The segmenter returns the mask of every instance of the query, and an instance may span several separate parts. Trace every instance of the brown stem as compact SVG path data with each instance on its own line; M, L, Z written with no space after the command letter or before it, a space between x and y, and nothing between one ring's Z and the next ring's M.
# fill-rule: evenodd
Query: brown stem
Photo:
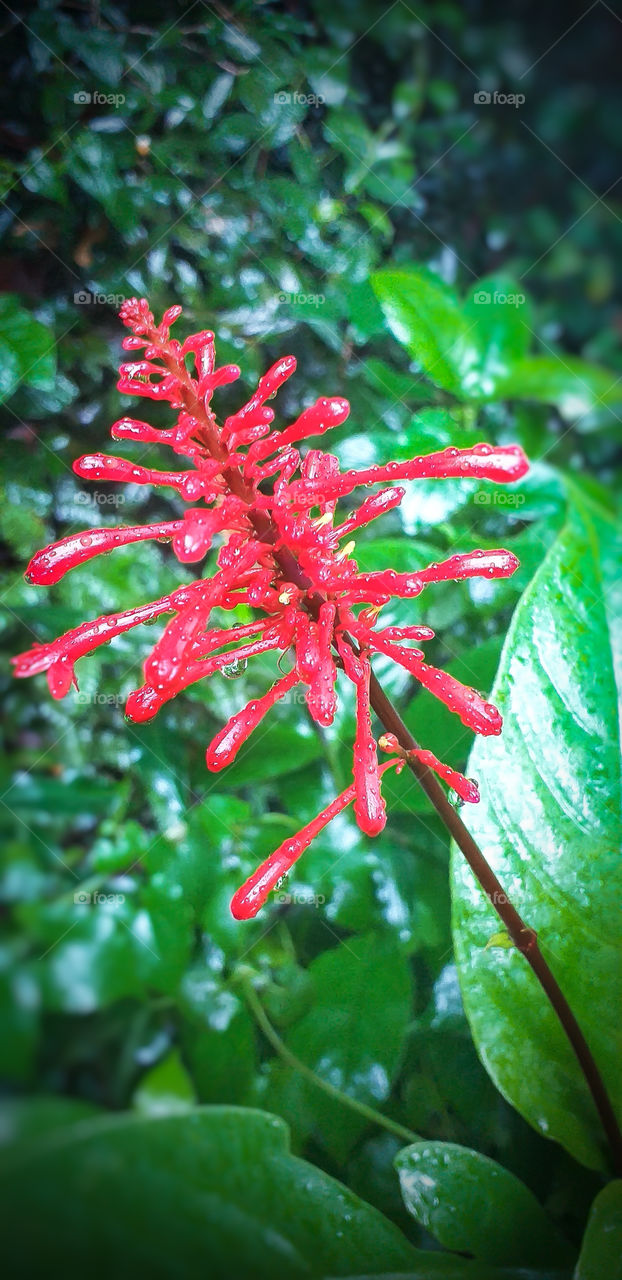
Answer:
M450 803L442 787L432 772L413 755L408 755L407 763L464 856L477 880L503 923L512 941L530 966L552 1007L575 1054L598 1113L611 1150L614 1172L622 1176L622 1134L601 1074L581 1029L566 998L540 949L536 932L523 919L509 900L500 882L458 813ZM372 673L370 688L371 703L376 714L387 732L394 734L405 751L412 752L418 745Z

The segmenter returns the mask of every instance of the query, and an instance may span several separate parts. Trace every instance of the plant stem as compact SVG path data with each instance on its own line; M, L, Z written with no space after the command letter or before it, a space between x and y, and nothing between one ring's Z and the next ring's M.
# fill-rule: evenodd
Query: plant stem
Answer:
M245 997L250 1009L265 1037L277 1053L286 1063L333 1099L355 1111L371 1124L378 1125L407 1143L417 1142L421 1140L419 1135L396 1122L375 1109L357 1100L319 1076L287 1047L269 1020L259 998L247 979L242 985Z
M410 754L407 763L456 843L518 950L526 959L550 1003L575 1054L598 1113L610 1147L614 1172L622 1176L622 1134L605 1085L589 1046L566 998L540 949L536 932L523 919L509 900L500 882L458 813L450 803L442 787L430 769ZM412 752L418 745L372 673L370 689L371 705L386 731L394 734L405 751Z

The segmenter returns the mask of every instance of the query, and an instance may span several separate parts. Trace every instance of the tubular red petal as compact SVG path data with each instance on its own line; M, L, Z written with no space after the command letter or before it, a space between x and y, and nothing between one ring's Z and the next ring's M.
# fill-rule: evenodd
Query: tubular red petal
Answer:
M454 555L444 561L432 564L423 569L417 570L417 577L422 581L428 583L447 580L459 580L472 577L506 578L512 575L520 565L517 557L505 549L495 549L493 550L476 550L466 553Z
M413 625L404 627L396 626L389 626L378 630L376 634L381 635L384 639L394 641L409 640L411 639L421 641L434 639L435 633L430 627Z
M201 656L205 656L219 648L246 638L273 625L273 620L269 618L255 620L249 624L238 625L224 629L215 629L204 634L201 643Z
M366 525L372 521L400 504L406 492L403 488L396 486L381 491L365 500L357 511L339 526L332 530L332 534L335 539L339 539L350 533L355 529Z
M230 574L217 574L213 579L193 584L191 599L181 611L169 623L144 664L144 671L147 681L160 691L181 681L179 688L183 687L184 670L193 657L198 656L199 644L210 611L220 601L223 591L230 585L228 581Z
M278 882L291 868L325 826L355 799L355 786L353 784L335 798L331 803L296 835L283 842L261 865L234 894L230 906L233 917L238 920L247 920L254 917ZM391 760L380 766L381 775L390 767L399 767L401 762Z
M382 830L386 822L385 804L380 791L380 775L375 741L371 729L370 684L371 670L368 654L364 651L356 654L344 633L340 631L337 635L337 644L346 675L354 683L356 690L356 732L353 757L353 770L356 791L355 814L358 825L368 835L375 836Z
M324 498L338 498L348 494L360 484L371 484L383 481L459 477L490 480L500 483L508 483L516 481L526 474L529 464L520 446L496 447L483 443L466 449L450 448L402 462L391 462L382 466L376 465L357 471L352 470L332 480L322 491ZM294 485L292 496L295 500L306 499L318 491L319 486L303 480Z
M363 601L387 600L392 597L407 598L415 598L421 593L424 585L418 571L411 573L400 573L391 569L383 571L357 574L352 583L349 593L349 598L352 602Z
M414 755L425 765L436 773L464 800L471 803L478 803L480 799L478 787L474 782L442 762L429 750L419 748L409 753Z
M205 674L211 674L233 664L246 660L250 657L277 649L286 647L289 640L283 641L282 635L273 627L263 637L238 648L206 658L201 664Z
M318 643L318 662L305 698L314 721L327 728L333 721L337 704L335 685L337 677L337 671L332 652L332 646L336 608L333 602L325 601L319 609L317 637Z
M319 659L319 642L318 625L307 612L301 611L297 615L296 634L296 668L300 679L306 683L312 681L317 670Z
M287 694L298 681L298 674L293 670L273 685L270 690L259 699L251 701L239 712L232 716L228 722L212 741L206 752L207 767L212 771L218 771L232 762L241 746L247 739L273 705Z
M236 365L227 365L210 372L200 374L197 389L197 396L209 404L214 391L218 388L237 381L241 374L240 368Z
M200 646L193 647L193 653L184 655L187 665L183 668L180 655L175 655L178 660L174 671L167 680L160 681L156 684L147 684L128 699L126 714L129 719L151 719L162 706L192 684L229 666L246 660L250 657L287 646L281 644L281 636L272 631L270 635L236 649L200 660Z
M63 698L75 682L76 684L73 664L67 658L63 658L50 664L47 671L47 679L50 692L53 697L58 700Z
M369 836L376 836L384 828L386 821L386 806L381 794L380 783L380 774L377 756L376 743L371 730L371 713L369 687L370 679L370 662L366 657L363 662L363 677L356 685L356 733L353 760L353 772L355 781L356 795L354 809L357 822L361 830Z
M189 353L203 356L203 363L199 372L205 373L213 371L215 363L214 332L207 329L188 336L181 345L180 356L183 357Z
M173 550L181 563L195 563L203 558L209 550L215 534L238 523L246 511L246 505L232 495L223 501L221 505L209 510L202 508L192 509L184 513L182 530L173 537Z
M438 774L462 799L471 803L478 803L480 799L479 791L476 783L442 762L429 750L420 748L404 749L394 734L386 733L381 736L378 745L385 751L399 753L402 759L416 758L423 764Z
M179 376L169 372L160 365L152 363L149 358L129 363L122 364L119 369L120 376L116 388L122 393L131 395L136 394L156 400L168 400L178 408L183 403L182 390ZM160 356L159 347L146 348L145 356ZM151 381L152 374L161 379L156 382Z
M353 801L356 788L352 785L339 795L315 818L293 837L283 842L261 865L234 894L230 906L233 917L238 920L246 920L254 917L282 876L286 874L323 828Z
M27 582L39 585L49 585L58 582L66 572L98 555L108 552L120 546L151 539L170 539L184 527L181 520L157 524L132 527L106 528L93 528L71 535L37 552L30 562L25 575Z
M92 621L84 623L48 644L36 646L12 659L16 667L15 675L21 678L33 675L49 669L54 665L73 664L81 657L117 636L142 623L148 622L164 613L183 606L186 601L188 589L180 588L175 592L160 599L117 614L104 615Z
M162 325L167 328L173 324L181 315L183 310L180 305L176 304L168 308L164 313L162 319Z
M219 493L213 482L213 469L208 467L204 476L200 471L169 472L145 468L125 459L103 454L84 455L73 464L73 471L81 477L90 480L118 481L142 485L147 484L173 487L187 500L195 500L202 497L209 501L213 500Z
M256 390L248 401L237 412L226 419L223 428L223 436L226 438L248 426L249 422L257 420L257 412L267 399L273 396L283 383L289 378L296 368L296 359L292 356L286 356L275 363L260 379Z
M143 443L163 444L171 448L175 453L201 458L201 470L203 475L216 475L222 468L222 464L216 460L204 458L202 446L188 438L191 434L199 429L199 423L192 415L181 412L179 417L177 426L169 430L159 430L142 421L127 417L120 419L111 426L111 435L114 440L123 440L127 439Z
M348 417L350 410L349 402L344 399L337 397L328 398L322 397L300 415L296 421L282 431L275 432L252 446L250 456L254 462L267 456L276 449L305 439L309 436L322 434L333 427L339 425Z
M483 736L499 735L502 729L502 718L498 710L493 704L489 703L475 690L462 684L449 674L421 662L418 669L414 673L416 677L426 688L447 705L449 709L457 713L463 724Z
M498 735L502 727L502 719L496 707L486 701L476 690L464 685L448 673L426 664L422 651L415 649L405 649L386 640L381 633L369 631L366 642L375 649L387 655L411 672L421 684L442 701L459 716L463 724L483 736ZM353 634L358 635L358 623L354 622L350 626Z
M166 699L163 695L150 685L146 685L132 692L128 697L125 708L125 718L133 722L140 723L146 722L154 718Z

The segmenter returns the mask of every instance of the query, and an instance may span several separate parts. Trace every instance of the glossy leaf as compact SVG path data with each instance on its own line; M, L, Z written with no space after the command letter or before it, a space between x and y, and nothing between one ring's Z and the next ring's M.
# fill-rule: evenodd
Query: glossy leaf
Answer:
M463 376L470 358L473 363L477 360L477 352L473 342L468 343L469 326L462 314L456 296L440 279L426 270L412 270L406 271L383 270L372 277L372 285L384 311L387 322L393 334L436 385L460 396L464 389Z
M464 817L501 881L538 935L540 943L587 1037L615 1103L621 1103L618 1065L621 1049L616 1011L622 998L618 907L622 891L619 794L620 768L616 687L609 629L620 625L604 608L616 605L603 581L597 529L589 516L575 512L552 548L519 605L506 643L492 695L505 718L502 737L475 744L467 768L480 782L482 801ZM591 1099L572 1052L529 967L516 950L486 949L486 942L498 927L498 918L475 883L459 852L453 851L454 937L466 1010L482 1060L503 1093L543 1133L560 1141L579 1159L594 1167L603 1163L603 1136Z
M452 1143L434 1142L419 1142L403 1149L395 1159L404 1201L410 1213L448 1250L471 1255L483 1261L503 1265L540 1265L570 1261L573 1251L560 1237L536 1199L520 1180L494 1161L476 1152Z
M436 386L454 394L460 400L491 401L511 398L533 400L556 405L565 416L576 419L600 405L617 404L622 398L622 382L615 372L564 353L550 352L531 356L527 353L534 337L528 297L519 283L501 275L480 278L462 304L454 291L429 272L416 266L397 272L387 269L373 273L372 284L383 310L389 329Z
M597 1197L592 1208L575 1273L574 1280L618 1280L622 1279L622 1181L618 1180L609 1184Z
M11 1234L5 1234L5 1261L31 1274L39 1267L73 1278L83 1275L132 1277L141 1272L158 1277L191 1277L204 1270L219 1280L234 1274L268 1279L277 1274L292 1277L319 1274L345 1275L362 1266L373 1275L389 1270L406 1271L417 1262L417 1254L391 1223L326 1174L289 1154L287 1129L283 1122L263 1112L220 1107L156 1119L124 1114L101 1114L31 1138L6 1156L1 1182L3 1210L11 1220ZM38 1230L25 1229L35 1216Z

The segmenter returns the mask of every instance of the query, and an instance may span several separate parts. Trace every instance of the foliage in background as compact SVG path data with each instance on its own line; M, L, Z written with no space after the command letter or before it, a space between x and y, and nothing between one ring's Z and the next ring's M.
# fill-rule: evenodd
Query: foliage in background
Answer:
M280 411L295 412L323 388L353 404L334 449L347 467L478 440L519 441L535 463L510 505L461 481L418 482L379 538L357 539L360 569L411 569L461 548L508 545L522 566L508 582L446 583L429 599L393 606L386 622L421 621L438 632L430 659L488 694L496 678L509 725L501 741L476 752L469 767L487 789L479 817L502 877L541 931L613 1087L616 940L608 935L616 892L610 864L618 763L611 693L619 677L616 494L620 479L617 407L621 313L613 282L622 238L614 138L620 95L611 9L543 14L539 6L394 6L382 14L372 2L177 7L153 19L153 5L75 8L49 1L3 21L3 190L0 218L0 393L4 401L2 531L10 556L3 597L8 651L51 638L85 618L167 592L174 579L156 546L116 551L95 580L86 567L36 598L20 577L27 557L52 537L89 525L166 518L158 496L137 488L80 490L70 462L99 444L121 409L113 378L120 350L116 308L127 294L149 294L157 311L180 299L193 326L219 328L219 361L238 361L249 381L285 350L298 356L299 374ZM2 1195L36 1202L42 1258L58 1247L71 1270L126 1264L128 1273L191 1275L205 1242L192 1221L193 1194L221 1196L209 1212L214 1274L291 1275L394 1271L439 1278L569 1274L603 1176L600 1135L580 1078L539 1005L520 956L494 943L495 919L460 863L453 863L455 945L471 1027L463 1012L452 946L448 840L413 779L386 786L390 819L381 842L369 843L346 816L327 830L258 921L241 928L227 912L232 890L266 853L350 782L351 706L344 706L334 734L318 735L300 707L279 708L225 776L206 774L203 743L275 673L267 658L235 681L219 677L190 691L143 729L123 724L122 707L150 641L126 635L79 667L80 693L56 705L41 687L7 686L10 723L0 809L7 854L1 889L9 920L2 951L2 1075L19 1094L47 1096L7 1111L7 1136L24 1131ZM377 664L413 733L456 768L465 769L471 738L424 690ZM591 1212L577 1277L611 1277L620 1185L601 1191ZM91 1171L92 1196L78 1233L64 1216L77 1166ZM136 1192L161 1225L150 1243L124 1206ZM526 94L521 108L473 102L478 89ZM292 1156L281 1123L258 1116L257 1107L290 1124ZM505 1230L476 1231L484 1211ZM591 927L580 948L575 939L589 910ZM596 741L602 769L587 781ZM524 591L501 662L503 635Z

